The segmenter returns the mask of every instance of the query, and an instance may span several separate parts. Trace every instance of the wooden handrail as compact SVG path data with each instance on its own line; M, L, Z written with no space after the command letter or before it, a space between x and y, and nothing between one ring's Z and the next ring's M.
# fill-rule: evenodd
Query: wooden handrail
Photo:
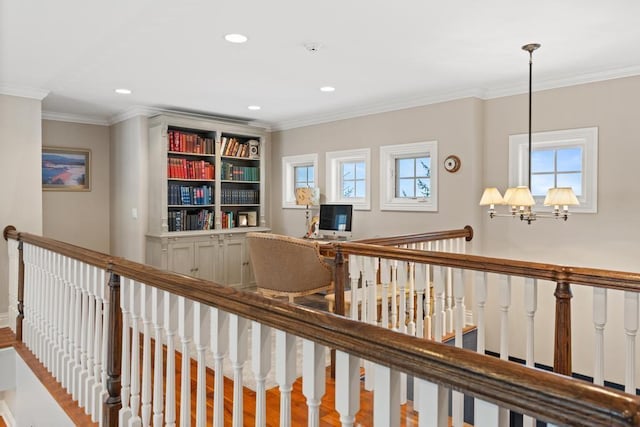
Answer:
M367 239L357 240L355 242L360 243L387 246L391 246L415 243L449 239L460 238L464 237L466 241L471 241L474 235L473 228L469 225L467 225L463 228L450 230L429 232L405 235L397 236L371 238Z
M501 406L523 412L542 420L562 424L593 426L600 425L638 425L640 421L640 397L482 355L470 351L417 338L342 317L266 298L254 293L242 292L207 281L159 270L153 267L83 249L50 239L4 229L7 237L30 243L51 250L106 268L111 272L246 318L386 366L390 366L410 375L425 379ZM362 244L340 244L347 250L364 249ZM420 258L413 250L406 254ZM111 352L117 352L117 348L111 348ZM110 259L110 265L103 263Z

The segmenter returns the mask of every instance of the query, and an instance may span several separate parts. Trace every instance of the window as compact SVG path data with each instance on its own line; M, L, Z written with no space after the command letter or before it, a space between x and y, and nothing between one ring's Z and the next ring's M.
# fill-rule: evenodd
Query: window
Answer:
M283 157L282 162L282 208L299 208L303 209L306 207L296 205L295 194L295 188L302 187L316 187L317 179L317 160L318 156L315 152L314 154L309 154Z
M428 211L437 211L437 141L432 141L397 145L383 146L380 149L381 191L381 210Z
M531 182L531 191L536 201L538 211L551 210L551 207L543 207L543 201L548 189L555 187L572 187L581 205L570 208L572 212L597 213L597 160L598 128L588 128L532 133ZM528 181L528 134L510 135L509 164L509 186L526 185Z
M355 210L370 210L370 149L362 149L332 152L327 152L326 156L327 162L327 201L331 203L337 203L352 204Z

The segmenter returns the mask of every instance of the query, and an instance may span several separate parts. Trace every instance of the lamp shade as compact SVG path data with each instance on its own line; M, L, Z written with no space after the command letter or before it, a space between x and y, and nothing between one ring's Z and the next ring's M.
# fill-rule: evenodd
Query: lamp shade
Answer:
M311 206L319 204L320 192L319 188L301 187L295 189L295 196L297 205L304 205Z
M535 205L535 201L528 187L524 186L517 186L512 192L509 198L506 202L508 205L515 206L529 207Z
M506 189L504 196L505 204L509 205L509 203L508 202L516 189L515 187L510 187Z
M545 206L561 206L579 205L579 202L576 196L571 187L560 187L556 188L550 188L548 191L544 201Z
M504 204L504 200L501 194L497 188L493 187L487 187L484 191L479 204L480 206L493 205L499 205Z

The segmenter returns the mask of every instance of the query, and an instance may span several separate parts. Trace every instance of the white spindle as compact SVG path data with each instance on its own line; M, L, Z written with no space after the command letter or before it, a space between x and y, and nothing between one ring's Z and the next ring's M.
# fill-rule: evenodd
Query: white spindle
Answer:
M415 265L415 286L417 303L416 306L416 317L417 321L415 323L416 327L415 336L422 338L426 337L425 336L424 321L425 317L424 308L425 291L427 287L426 276L427 265L419 263L420 264Z
M320 413L319 409L321 400L325 393L326 359L326 348L319 344L305 339L303 342L303 381L302 385L303 393L306 398L308 409L308 427L320 427Z
M210 331L210 311L208 307L195 301L193 304L194 322L194 341L197 353L196 415L196 427L206 427L206 353L209 347Z
M152 376L151 367L151 355L152 349L151 345L152 327L151 311L152 301L152 288L144 284L140 284L141 308L141 317L143 324L143 360L142 375L141 398L141 417L142 425L146 427L150 425L151 421L152 405L151 399L152 395L152 389L151 380Z
M407 333L407 321L406 317L407 311L407 290L408 286L407 281L408 277L407 270L408 266L406 262L400 261L397 268L397 279L399 294L399 303L398 330L402 333Z
M424 337L427 339L432 339L432 331L433 331L431 310L432 312L431 300L432 278L432 267L426 264L425 275L425 288L424 309L425 313L424 320L424 328L425 332ZM432 249L432 242L426 242L426 250L431 251Z
M234 314L229 314L229 356L233 370L234 389L233 398L233 410L232 427L241 427L244 425L243 420L243 380L242 371L247 358L248 346L248 331L249 321Z
M500 358L503 360L508 360L509 356L509 311L511 303L511 276L504 275L500 275L500 289L499 302L501 315L500 338ZM500 416L500 427L505 427L509 425L509 411L504 408L499 408Z
M131 321L131 338L130 387L130 401L131 417L129 420L129 426L132 423L140 423L139 417L140 401L140 333L139 329L140 311L140 288L139 283L132 280L129 284L129 290Z
M103 390L102 387L103 350L102 346L104 322L103 321L103 302L106 289L105 277L105 272L102 268L97 268L96 289L95 329L94 342L94 354L95 358L94 369L94 383L92 389L92 400L93 404L92 421L96 422L100 419L100 415L102 407L102 401L101 399ZM125 331L123 327L123 336Z
M439 266L434 266L434 277L433 284L435 297L434 298L434 334L433 339L437 342L442 342L442 338L444 333L444 319L445 315L444 308L444 296L445 284L443 274L443 267Z
M362 320L367 323L377 326L377 311L376 278L378 259L371 257L364 257L363 262L363 268L362 277L364 294L362 300ZM365 359L364 364L365 378L364 388L368 391L373 390L375 382L375 372L373 364Z
M60 348L61 338L62 312L64 308L62 304L62 298L63 288L61 274L62 254L55 254L52 267L55 279L53 283L52 315L54 320L51 351L52 355L50 362L51 371L56 380L60 381L60 376L59 366L61 351L61 346Z
M474 409L475 413L474 418L474 427L494 427L500 424L500 409L497 405L479 399L475 399Z
M191 425L191 402L190 347L194 330L193 325L193 301L184 297L178 296L178 334L180 338L181 346L181 365L180 376L181 380L180 389L180 427L188 427Z
M224 364L224 355L227 353L229 344L229 317L227 313L216 308L210 307L211 335L211 339L210 344L214 362L214 370L215 374L214 379L213 419L213 427L224 427L224 378L223 374Z
M9 286L8 293L9 297L8 301L9 305L8 309L9 321L9 326L14 335L16 332L16 320L19 313L17 309L18 299L18 282L19 260L19 251L18 253L19 241L9 238L7 242L9 259L8 269L9 273Z
M96 300L95 296L97 276L97 267L89 266L88 271L88 280L86 288L88 295L88 320L86 341L87 353L86 378L84 388L85 413L91 414L93 405L92 396L93 387L95 382L94 375L94 344L93 339L96 334L95 327L95 316Z
M276 340L276 363L275 370L276 380L279 385L280 395L280 427L291 427L291 397L292 385L296 378L296 337L280 330L275 330Z
M81 318L81 330L80 347L81 351L80 360L80 368L77 387L78 391L78 402L81 407L86 406L86 402L84 398L86 395L86 383L88 376L87 364L88 338L89 298L87 286L89 274L89 266L82 262L81 267L80 283L82 305Z
M381 317L382 327L386 328L390 328L389 319L389 295L390 273L389 259L380 259L380 274L382 286L381 303Z
M64 297L64 303L67 308L64 312L64 319L63 332L64 338L63 357L61 369L62 375L61 385L68 391L70 388L70 371L72 351L72 344L71 340L73 327L73 310L72 308L75 301L75 295L73 291L72 276L72 263L70 258L63 259L64 270L63 279L65 284Z
M399 329L398 316L398 294L397 271L398 261L393 259L390 263L391 283L391 323L390 328L397 331Z
M104 272L103 280L103 296L102 294L103 304L102 341L101 349L102 353L101 357L103 362L101 368L101 384L100 388L101 392L99 399L99 405L100 411L98 419L102 420L104 405L102 404L108 397L107 385L108 371L107 373L108 352L109 324L110 317L109 313L110 309L110 304L118 304L119 302L110 300L110 293L108 283L111 279L111 273Z
M487 287L488 273L479 271L475 272L475 289L476 311L477 339L477 352L481 354L485 354L485 306L487 298Z
M336 351L335 403L336 410L340 415L340 421L343 427L350 427L354 426L356 413L360 410L360 359L347 353Z
M535 315L537 308L537 279L533 278L525 278L524 300L525 309L527 317L526 350L526 366L533 367L535 363L535 325ZM528 427L535 427L536 423L536 420L530 416L524 415L523 418L523 426Z
M605 355L604 346L604 331L607 320L607 289L603 288L593 287L593 319L595 330L594 372L594 384L600 385L604 385L604 359Z
M446 331L443 333L449 333L454 330L453 323L453 288L452 290L453 282L453 269L450 267L446 267L446 319L446 325L445 323ZM449 252L453 252L453 240L447 240L443 242L443 251L447 251L448 247Z
M400 427L400 390L401 384L399 372L383 365L374 364L375 368L376 382L374 396L374 426Z
M131 292L132 288L130 279L122 277L120 285L120 303L122 314L122 330L121 369L121 398L122 406L119 412L119 426L127 426L132 414L130 405L131 387L131 339L130 323L131 305ZM105 365L107 360L105 358Z
M75 303L73 307L74 311L74 336L73 341L74 345L71 393L74 400L78 400L79 396L79 381L81 370L81 355L82 351L81 347L82 343L81 337L82 327L82 305L81 272L82 266L80 262L81 261L73 260L74 266L74 277L73 281L74 285Z
M154 350L154 369L153 392L153 427L161 427L163 422L163 368L163 346L164 302L165 292L153 286L152 291L152 321L154 328L155 349Z
M463 348L463 331L465 314L464 293L464 288L463 271L460 269L453 269L453 295L455 302L454 312L455 318L454 324L455 334L455 346L459 348ZM464 397L463 393L456 391L452 391L452 406L453 426L462 426L464 418Z
M626 358L625 381L625 392L631 394L636 394L635 375L636 366L635 365L636 359L635 355L636 337L638 329L639 317L639 295L637 292L625 291L624 298L624 325L626 336Z
M358 291L361 269L361 257L353 255L349 255L349 272L351 292L351 318L355 320L359 320L359 316L358 312L360 301L359 301L361 292L363 295L364 291L360 292ZM363 288L364 290L364 283Z
M178 326L178 297L165 291L164 296L164 308L163 312L164 320L164 326L167 343L166 369L165 402L165 426L172 427L176 425L176 396L175 391L176 387L175 380L176 375L175 358L175 336Z
M251 331L252 337L251 341L252 349L252 368L256 381L256 394L255 427L262 427L266 426L266 392L265 381L271 367L272 336L272 332L271 328L260 323L253 321L251 327Z
M420 379L415 379L418 383L420 392L420 399L417 405L419 413L419 427L448 427L448 396L447 389L439 385Z

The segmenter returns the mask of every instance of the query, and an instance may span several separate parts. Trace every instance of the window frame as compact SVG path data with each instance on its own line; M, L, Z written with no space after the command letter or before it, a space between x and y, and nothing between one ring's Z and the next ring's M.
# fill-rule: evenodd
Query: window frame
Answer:
M438 148L437 140L420 142L381 146L380 149L380 210L385 211L413 211L438 212L438 171L439 167ZM430 157L430 187L431 193L428 198L400 198L395 196L396 182L396 160L402 158L419 158L422 157Z
M326 197L327 203L352 204L354 210L371 210L371 148L359 149L326 152ZM348 198L342 197L342 177L340 165L345 162L365 162L365 198Z
M314 182L318 185L318 153L311 153L309 154L286 156L282 156L282 208L291 209L304 209L307 207L296 204L295 193L295 168L301 166L314 166Z
M597 213L598 150L598 128L594 127L532 133L532 150L541 149L558 149L576 147L581 147L583 159L582 164L582 195L578 197L579 206L571 206L570 211L574 213ZM529 179L528 174L528 134L509 135L509 187L514 187L520 185L527 185ZM543 205L544 196L536 196L536 211L551 212L553 207Z

